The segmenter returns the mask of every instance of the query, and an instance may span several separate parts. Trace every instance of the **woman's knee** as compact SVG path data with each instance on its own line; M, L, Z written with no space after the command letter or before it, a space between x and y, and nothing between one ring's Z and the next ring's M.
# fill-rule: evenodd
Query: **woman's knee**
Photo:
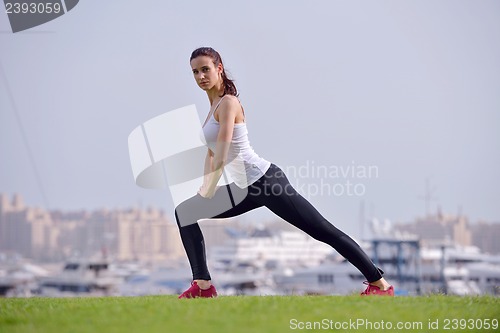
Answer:
M181 228L179 219L178 214L178 208L177 206L174 210L175 220L176 218L176 223L180 229L180 226Z
M337 241L341 237L345 235L345 234L334 226L328 221L325 219L323 219L312 223L309 226L309 234L314 238L320 241L331 245Z

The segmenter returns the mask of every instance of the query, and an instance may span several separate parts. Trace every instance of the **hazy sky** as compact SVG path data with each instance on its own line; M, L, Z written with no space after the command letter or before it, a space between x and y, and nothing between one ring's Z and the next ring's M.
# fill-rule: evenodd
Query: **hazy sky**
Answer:
M302 177L290 174L291 184L310 184L314 187L298 187L326 218L342 229L358 237L360 204L364 200L366 217L388 218L394 221L410 221L426 212L423 197L426 177L435 188L431 211L440 205L445 213L456 213L459 209L472 220L500 221L500 1L248 1L244 3L232 1L107 1L85 0L60 18L22 33L11 34L6 14L0 14L0 61L14 100L13 106L4 81L0 79L0 193L22 193L27 204L64 210L130 207L139 203L165 209L174 218L171 197L167 191L141 189L134 184L128 153L127 137L134 128L148 119L173 109L195 103L202 122L210 108L206 94L196 86L189 65L190 52L200 46L212 46L220 52L239 89L247 118L250 142L258 154L285 169L309 165L309 172L316 167L338 168L374 166L378 172L370 177ZM348 181L364 190L362 195L312 193L321 186L339 191ZM16 118L16 110L23 128L45 193L44 199ZM270 220L274 215L262 208L246 215L248 219Z

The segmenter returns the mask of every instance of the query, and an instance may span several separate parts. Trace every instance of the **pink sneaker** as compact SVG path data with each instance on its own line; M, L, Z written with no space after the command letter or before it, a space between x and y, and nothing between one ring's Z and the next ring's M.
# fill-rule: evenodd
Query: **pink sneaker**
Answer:
M366 281L365 280L364 284L368 286L365 291L361 293L361 296L369 296L373 295L382 296L394 296L394 289L392 285L386 290L382 290L378 287L370 284Z
M193 281L190 288L185 291L178 297L179 299L186 298L194 298L198 297L211 298L217 297L217 293L216 289L214 285L211 285L210 288L206 289L201 289L198 285L196 281Z

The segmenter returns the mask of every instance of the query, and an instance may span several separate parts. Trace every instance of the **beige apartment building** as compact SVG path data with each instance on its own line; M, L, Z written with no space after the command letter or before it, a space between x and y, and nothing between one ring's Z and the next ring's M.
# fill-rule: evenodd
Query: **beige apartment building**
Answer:
M430 245L438 245L444 243L451 243L463 246L475 246L485 253L494 254L500 254L500 222L490 222L480 221L476 223L472 223L464 216L451 215L438 212L436 215L431 215L424 218L420 218L411 223L402 223L395 225L395 229L401 232L408 232L419 236L423 244Z
M448 242L464 246L472 245L472 236L468 220L465 216L456 216L443 214L438 212L436 215L430 215L423 218L420 218L411 223L401 223L396 225L394 228L401 232L408 232L419 236L423 243L429 245L436 245L444 242Z
M17 194L11 199L5 194L0 194L0 251L16 252L27 258L43 261L63 260L71 256L92 256L97 254L119 260L140 260L146 262L151 262L167 260L177 260L185 256L179 234L177 225L170 220L163 211L151 208L145 210L136 208L119 210L111 210L103 209L91 212L73 212L49 211L36 207L29 207L25 205L21 196Z

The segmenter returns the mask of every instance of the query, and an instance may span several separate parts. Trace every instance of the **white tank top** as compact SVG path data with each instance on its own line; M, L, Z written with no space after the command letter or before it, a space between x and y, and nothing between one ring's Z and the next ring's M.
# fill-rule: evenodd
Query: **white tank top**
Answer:
M227 162L224 169L228 171L232 179L237 186L241 188L246 188L265 174L272 163L256 154L250 145L248 137L248 132L245 121L241 123L235 123L234 126L232 139L228 153ZM215 119L214 114L219 105L224 97L224 95L219 101L203 127L200 136L201 139L210 150L215 153L217 138L220 127L219 122Z

